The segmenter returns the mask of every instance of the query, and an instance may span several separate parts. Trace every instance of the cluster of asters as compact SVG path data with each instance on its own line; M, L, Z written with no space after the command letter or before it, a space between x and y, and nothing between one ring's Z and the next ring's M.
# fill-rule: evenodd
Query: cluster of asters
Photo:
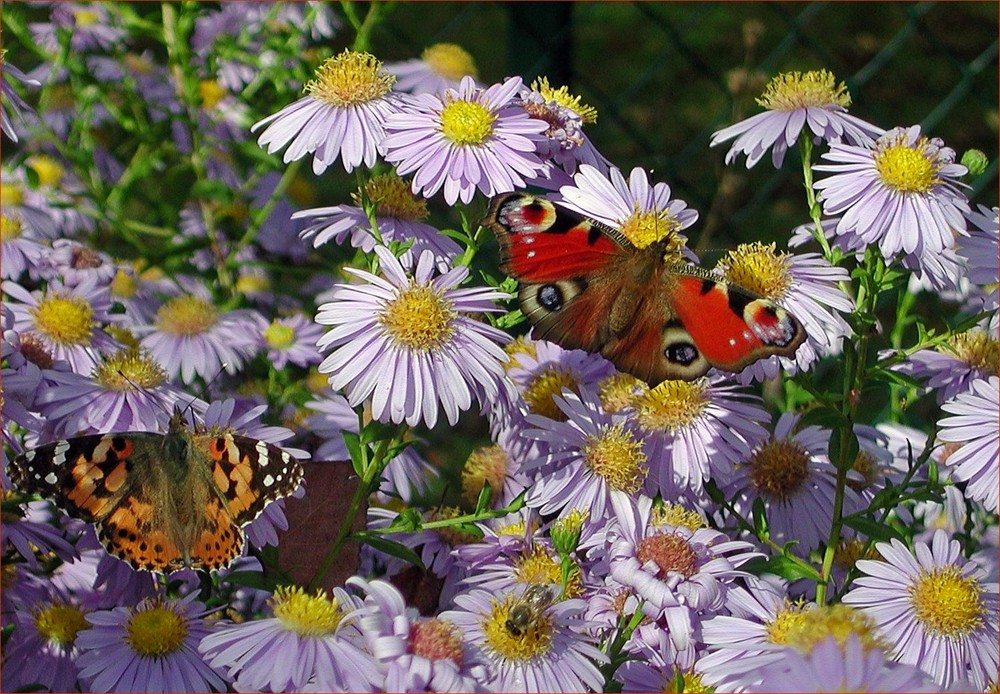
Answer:
M824 148L815 186L826 222L788 235L794 249L816 235L851 258L876 248L885 262L913 272L912 289L945 293L965 314L988 317L945 349L915 351L897 368L937 397L936 438L892 421L854 428L861 450L844 487L830 458L830 431L791 412L773 415L753 386L782 372L805 372L855 338L844 316L854 310L848 271L819 254L744 244L720 261L716 272L780 303L802 322L809 337L793 359L771 357L737 373L647 386L598 356L496 328L508 292L471 282L474 235L443 234L430 223L429 200L479 209L497 193L533 188L565 207L620 230L654 224L680 246L699 215L640 168L625 174L602 156L583 130L597 114L564 89L515 77L483 85L468 54L455 45L436 45L414 60L386 66L370 54L347 50L321 64L301 99L241 130L239 92L255 75L246 63L219 63L216 102L233 119L205 117L206 135L256 140L287 163L308 157L317 176L336 164L364 174L353 203L307 209L275 204L267 234L239 251L249 266L264 253L308 254L306 245L349 244L372 259L304 297L268 290L223 309L206 278L216 266L209 250L193 256L190 273L165 277L119 261L92 244L96 207L53 151L29 146L38 129L61 135L76 114L30 110L31 87L64 76L3 66L3 132L32 153L3 162L3 688L97 691L663 691L677 687L740 691L979 691L997 685L998 651L997 210L969 205L955 152L914 126L884 130L847 113L847 91L826 71L780 74L766 87L760 114L717 132L712 145L733 140L727 164L743 153L750 168L768 152L775 167L805 135ZM90 527L12 489L6 474L9 454L86 432L163 431L174 406L188 407L200 420L322 460L343 460L365 420L434 430L478 409L492 440L473 451L461 472L464 509L425 504L436 473L419 438L388 464L367 516L368 528L413 550L442 585L435 607L421 615L390 581L409 566L398 557L366 549L359 574L328 593L287 585L268 592L244 577L263 568L252 553L209 578L187 568L164 576L136 570L106 553ZM784 544L789 565L823 556L837 503L843 516L861 513L893 487L927 480L931 466L946 494L882 509L881 520L914 529L912 541L873 542L843 527L829 584L837 604L817 605L815 580L787 580L759 569ZM94 72L113 82L124 68L106 55L128 32L100 5L61 4L32 32L51 51L69 31L72 50L92 53ZM323 383L311 400L278 415L297 429L263 425L267 399L236 391L242 374L261 361L302 375L317 366ZM280 19L263 5L230 3L204 12L192 35L202 48ZM181 112L168 70L146 57L147 94L166 119ZM254 549L275 543L287 523L279 501L245 530ZM329 38L339 23L326 7L289 4L280 12L309 13L315 37ZM181 211L185 236L208 235L196 204ZM420 529L402 530L400 506L424 509ZM221 156L207 168L220 183L238 176ZM476 523L447 523L475 507L484 512ZM98 164L109 178L122 168L108 153ZM766 516L766 543L750 524ZM259 182L266 200L277 177Z

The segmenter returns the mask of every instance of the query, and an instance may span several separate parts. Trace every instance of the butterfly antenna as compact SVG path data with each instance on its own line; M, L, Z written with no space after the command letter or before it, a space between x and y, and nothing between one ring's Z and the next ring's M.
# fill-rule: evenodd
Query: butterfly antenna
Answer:
M122 369L118 369L117 374L135 390L143 393L148 396L151 401L155 403L158 408L169 418L173 413L169 412L160 395L152 391L146 387L130 378Z
M194 404L199 400L207 403L209 395L208 390L229 366L229 362L222 362L219 369L211 378L206 381L197 394L190 399L184 407L180 409L181 412L190 411L193 419L195 418Z

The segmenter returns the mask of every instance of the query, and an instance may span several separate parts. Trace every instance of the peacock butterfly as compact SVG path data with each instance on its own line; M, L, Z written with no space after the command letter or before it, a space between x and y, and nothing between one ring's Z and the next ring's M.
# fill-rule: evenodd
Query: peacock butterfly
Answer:
M640 250L616 230L555 205L549 200L521 192L494 198L484 223L499 237L502 270L520 282L518 297L522 311L533 325L536 338L550 340L568 348L578 348L602 354L620 369L654 385L669 379L694 380L712 367L734 372L771 355L791 357L807 336L800 322L774 302L694 265L666 260L664 242L655 242Z

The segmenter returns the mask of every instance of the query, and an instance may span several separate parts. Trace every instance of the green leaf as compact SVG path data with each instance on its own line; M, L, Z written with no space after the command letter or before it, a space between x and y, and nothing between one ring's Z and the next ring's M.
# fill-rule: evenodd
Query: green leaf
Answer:
M484 481L484 485L478 497L474 513L477 515L489 509L489 507L492 497L492 487L488 481Z
M236 571L226 574L224 581L230 583L269 592L273 592L277 587L287 583L275 576L269 575L256 571Z
M373 420L365 425L360 434L360 441L364 444L370 444L379 441L387 441L395 437L398 433L398 426L394 424L380 422Z
M845 525L872 539L887 542L891 539L897 539L905 542L905 537L899 533L896 529L885 523L878 523L868 518L862 517L845 517L843 521Z
M790 580L806 579L816 581L822 581L822 575L814 567L784 556L776 556L766 559L755 559L744 564L741 568L757 575L765 573L771 573Z
M758 497L754 501L752 507L752 518L755 535L761 539L768 537L768 524L765 507L762 499Z
M342 431L342 435L350 456L355 473L362 478L367 461L367 447L362 444L359 435L353 432L347 431Z
M416 566L422 570L427 570L420 557L410 548L398 542L379 536L363 534L354 534L352 538L369 545L375 549L389 555L400 559Z

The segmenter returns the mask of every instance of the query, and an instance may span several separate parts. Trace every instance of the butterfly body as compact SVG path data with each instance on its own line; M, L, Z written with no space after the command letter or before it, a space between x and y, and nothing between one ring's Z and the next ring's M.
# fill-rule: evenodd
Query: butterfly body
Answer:
M52 443L25 452L11 463L11 479L20 490L52 499L67 514L96 525L99 540L110 553L141 569L162 572L188 567L210 570L223 568L242 553L245 537L240 527L255 519L269 502L292 493L302 480L301 466L289 453L269 443L228 433L192 432L178 412L171 420L167 433L133 432L83 436Z
M518 297L522 311L534 327L534 336L568 347L600 353L620 368L653 385L668 379L695 379L713 367L736 372L757 360L773 354L791 357L806 335L800 323L777 304L693 265L667 260L664 242L655 242L644 248L633 247L618 231L556 206L551 202L528 194L514 193L493 199L486 221L500 241L502 269L520 282Z

